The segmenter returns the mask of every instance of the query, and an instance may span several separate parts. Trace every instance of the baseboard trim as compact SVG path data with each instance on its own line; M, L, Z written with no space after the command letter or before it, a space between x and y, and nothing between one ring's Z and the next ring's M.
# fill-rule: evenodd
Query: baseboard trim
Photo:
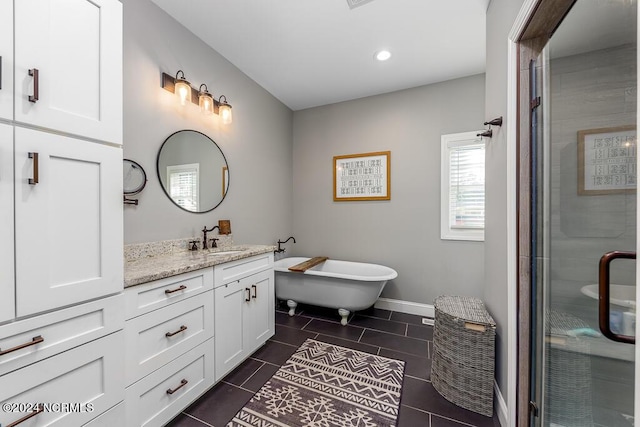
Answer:
M498 385L494 379L494 383L495 401L494 408L497 413L500 425L505 427L508 426L508 409L506 403Z
M432 318L435 316L434 306L430 304L425 304L406 301L384 298L379 298L373 307L383 309L422 316Z

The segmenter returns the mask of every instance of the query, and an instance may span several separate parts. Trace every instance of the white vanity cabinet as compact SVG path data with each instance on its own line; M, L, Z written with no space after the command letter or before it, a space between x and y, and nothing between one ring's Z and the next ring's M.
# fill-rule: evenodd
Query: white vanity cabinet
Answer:
M13 0L0 0L0 119L4 119L9 120L13 119L13 23Z
M267 253L215 266L214 273L216 278L215 287L215 296L216 382L222 378L275 334L275 298L273 260L273 253Z
M72 1L38 0L22 0L14 2L15 30L15 121L46 129L50 129L106 142L122 144L122 3L117 0L80 0ZM0 20L4 20L11 1L1 0ZM6 31L0 23L0 33Z
M0 292L2 296L0 300L0 323L14 318L15 312L14 255L14 237L13 232L14 228L13 195L14 191L13 186L13 126L0 124Z
M63 136L17 127L15 131L15 202L16 300L17 316L24 316L116 293L122 291L123 275L122 249L123 245L122 190L122 150L118 147L91 143Z
M162 426L214 384L214 337L213 268L207 268L155 281L125 289L125 309L127 318L125 325L125 376L126 380L125 409L126 426Z

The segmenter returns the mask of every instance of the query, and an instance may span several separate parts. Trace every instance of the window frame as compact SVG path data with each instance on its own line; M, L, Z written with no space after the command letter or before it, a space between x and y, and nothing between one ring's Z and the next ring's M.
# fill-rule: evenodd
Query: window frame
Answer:
M486 144L482 137L476 135L483 131L473 131L451 134L441 135L441 196L440 200L441 210L441 240L448 240L473 241L484 241L484 228L472 228L452 227L449 222L450 218L450 172L450 153L452 147L464 147L472 145L483 145L486 150Z

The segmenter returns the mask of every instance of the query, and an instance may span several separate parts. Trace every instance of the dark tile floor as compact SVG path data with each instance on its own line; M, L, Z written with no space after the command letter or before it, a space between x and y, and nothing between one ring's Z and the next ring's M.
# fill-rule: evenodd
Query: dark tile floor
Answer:
M440 396L430 382L431 357L433 328L421 325L421 317L412 315L373 308L351 317L348 325L342 326L336 311L317 307L300 305L294 317L288 317L286 305L280 305L276 312L276 334L266 344L171 422L170 427L184 427L225 426L235 414L296 350L305 339L309 338L405 361L405 374L398 423L398 427L461 427L465 426L496 427L500 425L496 415L491 418L457 407Z

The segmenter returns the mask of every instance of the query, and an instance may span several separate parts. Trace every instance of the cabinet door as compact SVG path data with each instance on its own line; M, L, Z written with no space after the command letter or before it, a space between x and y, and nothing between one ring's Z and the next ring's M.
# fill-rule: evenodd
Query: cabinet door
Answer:
M11 320L15 316L14 253L13 242L14 238L13 193L13 126L0 124L0 291L2 295L0 299L0 322Z
M13 0L0 0L0 118L11 120L13 117Z
M114 143L122 144L122 4L117 0L21 0L15 2L15 121ZM29 72L38 69L37 78ZM32 98L37 90L37 102Z
M215 354L215 377L217 382L221 378L245 358L246 354L244 335L246 328L244 316L246 315L244 308L250 301L250 288L241 280L219 287L215 289L214 314L215 333L214 334L216 343Z
M251 301L247 306L247 310L246 323L247 321L246 345L247 351L251 353L267 341L275 332L275 307L274 284L274 273L272 269L256 274L247 278L251 294Z
M86 142L62 136L15 127L15 196L16 282L17 316L24 316L119 292L123 290L123 254L122 148Z

